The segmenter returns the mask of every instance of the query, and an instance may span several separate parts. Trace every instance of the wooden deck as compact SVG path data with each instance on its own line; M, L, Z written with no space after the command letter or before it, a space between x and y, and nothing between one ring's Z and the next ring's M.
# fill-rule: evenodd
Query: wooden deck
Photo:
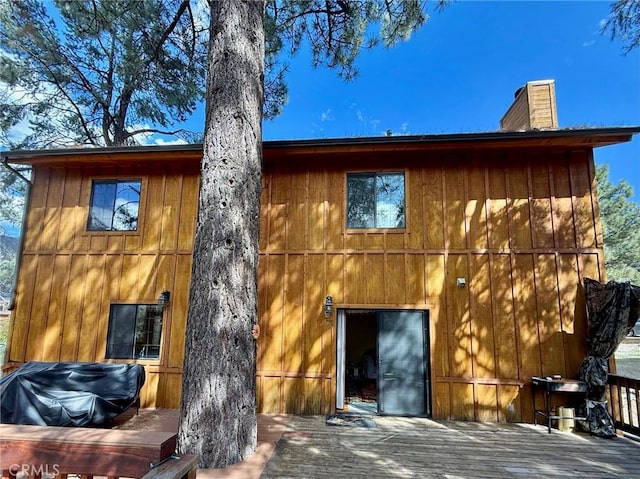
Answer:
M222 469L196 469L196 479L259 479L263 471L284 431L287 431L287 424L291 417L287 415L280 415L258 414L258 446L254 454L244 461ZM122 417L114 424L114 428L126 430L145 431L154 431L177 432L178 422L178 410L172 409L141 409L139 414L130 414Z
M623 478L640 477L640 443L626 438L602 439L583 434L554 431L549 435L545 426L520 424L456 422L436 422L424 419L374 417L377 428L338 426L327 426L323 416L292 416L287 427L263 473L262 478L352 478L356 477L377 478L492 478Z
M563 433L554 428L549 435L544 425L432 421L427 419L371 416L375 428L326 425L325 416L299 416L258 414L258 450L244 462L222 469L197 469L197 479L244 479L307 478L311 479L392 478L434 478L451 479L484 478L498 479L551 478L640 478L640 443L626 438L602 439L581 433ZM114 427L144 431L177 431L177 410L156 410L143 410Z

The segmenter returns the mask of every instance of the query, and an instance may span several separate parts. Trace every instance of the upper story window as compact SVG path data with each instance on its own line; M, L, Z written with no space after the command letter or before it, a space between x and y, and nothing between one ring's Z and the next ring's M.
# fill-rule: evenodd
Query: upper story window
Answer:
M160 346L162 327L162 308L156 304L112 304L110 309L106 357L112 359L158 359L160 355Z
M405 228L405 178L402 172L386 173L347 173L347 228Z
M89 214L87 229L91 231L133 231L137 230L141 185L141 180L93 180Z

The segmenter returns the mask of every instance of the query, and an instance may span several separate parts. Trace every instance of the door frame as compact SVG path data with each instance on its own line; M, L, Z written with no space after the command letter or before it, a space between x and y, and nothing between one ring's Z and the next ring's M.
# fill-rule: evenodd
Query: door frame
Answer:
M345 341L346 339L346 309L338 309L336 316L336 401L336 409L344 409L346 365L345 357L346 353Z

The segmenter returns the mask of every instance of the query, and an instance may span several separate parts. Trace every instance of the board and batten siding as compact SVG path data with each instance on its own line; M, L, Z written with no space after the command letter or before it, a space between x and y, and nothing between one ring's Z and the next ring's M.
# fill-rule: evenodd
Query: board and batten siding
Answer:
M342 153L281 158L271 151L264 162L259 266L258 411L326 414L335 409L336 371L336 319L323 317L323 298L330 294L338 308L425 309L429 311L433 416L437 418L510 421L531 420L530 376L555 374L573 378L585 352L586 319L579 285L584 277L604 280L602 246L591 148L562 151L542 148L525 153L508 149L456 152ZM154 302L162 289L171 290L171 303L164 317L161 359L141 362L148 372L141 402L148 407L178 407L192 248L198 193L198 164L191 159L149 166L77 168L36 167L10 347L10 361L104 361L110 302ZM347 171L405 171L408 222L403 230L348 230L345 224ZM86 232L91 181L95 178L142 178L139 231L118 233ZM458 276L467 280L465 289L456 286Z
M528 153L510 151L418 154L404 153L395 160L387 155L337 155L265 165L261 223L260 322L258 386L259 410L271 412L326 413L335 408L336 356L335 314L327 320L323 314L324 297L331 294L336 308L429 309L433 417L440 418L499 421L531 421L530 376L557 374L574 378L585 353L586 317L579 287L584 277L603 279L602 244L591 151L555 152L541 150ZM404 171L406 175L407 227L402 230L347 230L345 225L346 197L346 171ZM459 276L467 280L466 288L456 287Z
M198 164L187 164L120 167L35 167L32 176L33 184L12 328L8 361L90 361L129 362L105 359L110 303L156 303L161 290L171 290L171 304L164 312L161 356L159 360L140 360L146 370L146 382L140 399L144 407L179 407L184 347L184 337L199 181ZM129 232L86 231L92 180L115 178L142 179L138 230Z

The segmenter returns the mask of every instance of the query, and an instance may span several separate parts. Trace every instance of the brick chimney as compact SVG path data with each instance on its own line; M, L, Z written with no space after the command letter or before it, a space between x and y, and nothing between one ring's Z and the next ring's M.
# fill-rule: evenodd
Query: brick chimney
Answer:
M515 92L515 99L503 117L500 122L500 130L507 131L540 130L543 129L557 129L558 125L556 104L555 85L554 80L542 80L529 82Z

